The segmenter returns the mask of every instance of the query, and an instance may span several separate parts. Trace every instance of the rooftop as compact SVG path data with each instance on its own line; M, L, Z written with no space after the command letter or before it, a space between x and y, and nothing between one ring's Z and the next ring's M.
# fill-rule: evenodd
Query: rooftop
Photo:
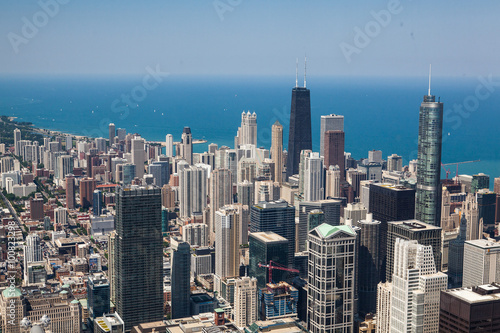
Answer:
M250 233L251 237L255 238L263 242L269 243L270 242L287 242L287 239L273 232L269 231L267 232L258 232Z
M476 239L478 240L474 240L466 241L467 245L468 244L485 249L500 249L500 242L496 242L491 240L483 239Z
M495 284L489 284L470 288L453 289L445 291L444 292L469 303L469 304L476 303L495 301L500 301L500 287Z
M349 226L346 225L334 226L329 225L329 224L324 223L314 229L318 231L318 232L323 238L327 238L332 235L338 232L344 232L350 235L355 236L356 234L353 229Z
M411 219L413 220L395 221L387 222L394 225L398 225L405 228L415 231L424 230L441 230L441 227L433 226L435 225L428 224L415 219Z

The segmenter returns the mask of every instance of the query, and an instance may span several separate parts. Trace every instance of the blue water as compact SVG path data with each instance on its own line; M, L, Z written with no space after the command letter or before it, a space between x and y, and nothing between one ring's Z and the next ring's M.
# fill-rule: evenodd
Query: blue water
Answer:
M285 147L287 143L291 94L294 77L166 77L156 88L149 91L141 89L143 76L136 77L92 78L57 77L0 77L0 114L16 117L20 120L33 122L36 126L81 135L108 137L107 124L112 122L132 133L139 133L148 140L164 140L166 134L170 133L179 141L183 126L190 126L195 139L203 139L232 147L242 110L256 111L258 118L258 145L270 148L270 127L277 119L285 128ZM418 114L423 95L427 93L427 78L384 78L310 77L308 83L311 93L313 148L319 151L319 133L320 115L333 113L345 115L346 149L356 158L366 157L369 149L381 149L385 158L393 153L403 156L405 163L417 157ZM483 172L493 177L500 177L500 95L497 90L481 100L475 99L475 91L480 81L476 78L433 78L432 93L445 104L443 163L480 159L482 162L460 165L459 172L469 174ZM460 114L451 110L454 104L462 105L464 101L472 106L473 111ZM140 101L126 106L120 100L121 96L135 92ZM195 151L205 151L207 145L196 145ZM456 169L452 166L452 177ZM146 91L146 97L140 94Z

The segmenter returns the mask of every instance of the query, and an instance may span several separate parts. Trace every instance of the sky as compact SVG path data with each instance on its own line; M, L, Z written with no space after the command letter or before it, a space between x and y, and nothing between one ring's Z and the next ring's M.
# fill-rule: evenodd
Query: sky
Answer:
M432 1L428 0L341 1L321 0L313 1L281 0L148 0L142 1L120 0L2 0L0 4L0 75L100 75L145 74L147 66L178 75L244 75L261 76L294 74L296 61L299 57L299 76L303 74L303 57L307 55L307 76L425 76L430 62L433 67L433 75L474 77L487 75L500 76L500 43L495 42L500 30L500 2L492 0L476 2L461 0Z

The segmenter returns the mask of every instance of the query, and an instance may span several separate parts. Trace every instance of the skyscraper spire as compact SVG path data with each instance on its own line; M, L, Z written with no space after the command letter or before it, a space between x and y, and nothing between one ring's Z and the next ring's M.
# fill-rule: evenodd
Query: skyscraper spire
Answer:
M428 96L431 96L431 63L429 66L429 83L428 92Z
M296 84L295 86L297 89L298 85L298 58L296 58Z
M304 72L304 88L306 88L306 75L307 61L307 57L305 56Z

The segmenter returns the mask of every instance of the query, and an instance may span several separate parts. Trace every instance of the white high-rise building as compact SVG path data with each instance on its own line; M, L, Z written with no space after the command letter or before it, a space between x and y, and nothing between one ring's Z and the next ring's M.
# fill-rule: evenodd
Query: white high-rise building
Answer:
M215 245L215 273L219 278L239 276L239 241L240 225L238 222L238 214L234 209L225 207L218 210L215 215L215 234L216 238Z
M313 201L322 200L324 197L324 189L323 166L323 162L324 158L319 156L319 153L312 153L307 157L305 159L304 178L304 200L309 201Z
M180 150L181 156L189 165L193 164L193 146L191 130L189 127L184 127L183 132L181 136Z
M43 257L41 245L41 241L40 237L36 234L29 234L26 238L26 244L23 249L24 251L24 278L26 282L28 279L28 264L30 263L43 261Z
M367 209L362 203L358 202L356 203L348 203L346 207L345 209L344 207L344 221L350 220L352 226L357 226L360 220L365 220L367 216Z
M241 117L241 127L239 127L237 137L236 143L239 145L252 145L257 146L257 116L255 112L252 115L249 110L246 114L243 110Z
M479 239L475 240L470 240L465 242L464 247L463 274L463 287L469 287L487 284L500 281L500 242L496 242L484 239Z
M18 146L18 143L21 139L21 132L20 130L16 128L14 131L14 141L15 155L19 155L21 154L20 150Z
M165 155L168 157L172 157L174 156L173 151L173 135L171 134L167 134L166 136Z
M73 172L73 168L74 164L73 157L69 155L58 156L58 166L56 170L57 171L56 178L63 180L68 174L72 174Z
M341 175L339 167L336 164L334 167L332 164L326 172L326 177L325 184L326 182L325 191L325 197L338 198L341 196Z
M390 333L406 332L438 332L439 322L439 309L440 291L446 289L448 280L447 275L441 272L437 272L435 266L432 246L427 246L419 244L416 240L409 241L397 238L394 250L394 272L392 278L392 285L390 315Z
M282 180L283 166L283 127L277 120L272 126L272 136L271 157L275 167L274 173L275 181L281 184Z
M331 332L353 332L354 328L356 271L356 233L351 226L334 226L324 223L308 232L308 247L309 251L308 268L307 314L310 332L316 333Z
M210 184L209 188L210 206L210 220L209 225L211 234L215 232L215 215L219 208L232 203L232 192L233 188L232 183L232 172L227 169L215 169L211 174L209 181ZM211 241L213 241L213 235L211 235Z
M59 207L54 209L54 222L55 224L59 224L63 226L67 225L68 221L68 214L67 209L62 207Z
M135 177L142 178L143 178L144 174L145 152L145 140L140 137L136 137L131 140L131 144L132 162L135 166Z
M101 137L95 139L95 144L98 151L98 152L102 152L106 153L107 149L106 144L106 139Z
M391 298L392 284L389 282L384 283L380 282L377 287L377 319L376 333L386 333L390 332L390 318Z
M207 186L209 170L201 165L187 166L186 162L182 163L179 163L178 167L179 179L179 191L180 213L180 217L189 217L194 213L202 213L207 205ZM186 166L180 166L185 164Z
M402 157L397 155L398 154L393 154L387 158L387 170L390 171L402 171Z
M234 307L233 311L234 315L234 324L241 329L253 324L258 318L257 291L257 279L253 277L243 277L236 280L234 288Z
M340 115L331 114L329 115L325 115L321 116L320 139L320 156L324 156L324 139L326 131L344 131L344 116Z
M479 213L478 204L475 195L471 193L469 193L466 198L466 199L462 204L462 211L467 221L466 236L466 240L474 240L482 238L483 225L482 220L479 219ZM474 285L480 285L479 283Z

